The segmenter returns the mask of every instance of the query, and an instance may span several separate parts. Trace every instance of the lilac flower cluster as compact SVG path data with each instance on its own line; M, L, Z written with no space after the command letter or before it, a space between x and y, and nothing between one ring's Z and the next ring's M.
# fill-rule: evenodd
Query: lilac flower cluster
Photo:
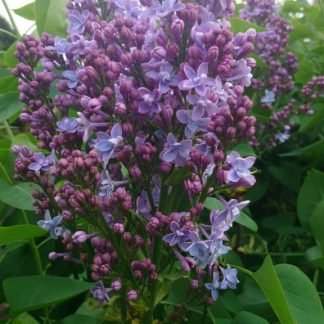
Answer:
M289 33L292 29L288 22L279 16L279 9L274 0L264 0L260 1L252 0L247 0L244 7L240 12L241 18L257 24L265 29L265 31L258 32L255 41L255 51L266 64L266 67L257 67L254 71L256 77L252 81L252 87L255 91L255 96L256 100L264 110L265 116L270 115L269 120L258 123L256 135L250 143L262 151L270 149L288 140L293 125L292 116L298 113L311 114L312 112L308 105L303 105L299 107L295 99L287 102L284 97L288 91L292 91L294 87L293 73L298 69L297 57L293 53L285 51L289 41Z
M113 0L109 1L75 0L68 3L68 38L64 39L43 34L39 41L28 35L17 46L16 56L20 62L13 72L19 79L20 100L27 105L20 116L24 122L28 122L42 152L32 152L26 147L13 147L16 154L16 179L38 183L43 190L33 192L37 216L47 215L39 224L62 242L66 249L64 253L51 252L52 261L61 256L65 260L82 263L96 284L90 293L102 304L110 301L109 294L114 293L128 300L128 307L144 294L154 303L155 285L161 272L166 271L175 262L197 282L205 297L209 289L215 301L218 290L236 287L236 270L219 266L219 257L230 249L225 235L247 203L233 199L228 202L222 198L223 210L213 210L210 215L210 224L205 224L201 216L206 198L217 194L219 189L253 186L255 180L251 171L254 161L253 157L243 158L231 149L241 141L251 140L255 133L255 117L248 114L253 102L244 93L244 89L251 84L251 68L255 66L255 60L244 57L252 51L256 33L252 29L234 36L226 17L234 12L233 2L229 0L206 1L199 4L169 0L161 1Z
M254 0L247 0L245 6L240 12L241 18L257 24L267 29L257 33L255 44L256 46L255 52L263 59L267 66L266 68L257 68L255 72L256 76L260 75L251 81L254 90L263 91L261 103L269 109L281 93L291 90L294 86L292 74L298 69L297 59L294 54L285 50L289 40L289 33L292 29L288 22L279 16L279 9L274 0L264 0L260 1ZM266 80L263 75L270 75Z

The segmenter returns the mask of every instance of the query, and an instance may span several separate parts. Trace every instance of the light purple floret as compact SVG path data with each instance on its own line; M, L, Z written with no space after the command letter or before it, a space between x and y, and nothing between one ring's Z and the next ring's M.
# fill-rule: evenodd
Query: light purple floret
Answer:
M85 22L89 14L90 13L86 10L81 13L79 10L72 10L68 15L68 22L69 22L67 31L71 34L77 33L75 34L81 34L84 32L85 26Z
M176 115L179 122L186 125L185 132L185 136L188 138L192 138L195 133L199 130L204 132L208 131L206 127L208 123L211 120L208 118L203 118L203 113L204 111L200 109L192 110L186 110L182 109L177 112Z
M160 159L166 162L170 163L174 163L179 166L181 166L185 165L187 159L192 148L192 141L190 140L182 140L181 142L177 142L177 141L173 134L169 133L167 139L166 147L164 149L160 154Z
M220 288L219 277L218 273L216 272L214 272L213 275L213 279L211 283L206 283L205 286L207 289L211 291L211 294L214 301L216 301L218 297L218 289Z
M63 216L60 215L56 216L52 219L48 210L45 213L44 220L41 220L37 222L38 226L48 231L53 239L57 239L60 234L62 231L62 229L59 225L63 219Z
M62 73L62 75L63 77L68 80L68 84L67 82L69 88L72 89L76 87L79 81L79 80L75 71L71 70L67 70Z
M226 172L225 178L225 182L232 185L238 186L242 185L243 186L253 186L255 182L255 177L251 173L249 169L252 167L255 162L256 158L251 156L252 157L242 158L237 152L233 152L227 156L225 162L225 166L230 169Z
M110 134L110 135L104 132L99 132L98 131L96 140L94 140L94 147L95 149L101 157L104 163L106 166L109 160L113 155L115 150L118 145L122 140L122 129L120 124L115 124L112 128Z
M64 118L56 123L59 131L64 132L70 133L74 133L77 131L79 124L76 118L74 118L64 117Z
M154 89L153 92L146 88L142 87L138 89L139 94L141 98L138 105L138 110L140 114L159 113L161 110L159 102L161 95L158 89Z
M208 62L204 62L199 65L197 72L187 64L184 68L184 72L187 79L182 81L178 84L179 89L186 91L194 89L198 95L203 96L205 96L207 92L207 86L213 86L215 85L215 81L207 76L208 74Z
M160 71L158 72L154 71L150 71L146 73L147 76L152 79L158 82L159 82L159 92L162 94L166 93L170 90L170 86L178 86L181 80L178 76L172 75L173 67L170 63L165 63L160 65Z

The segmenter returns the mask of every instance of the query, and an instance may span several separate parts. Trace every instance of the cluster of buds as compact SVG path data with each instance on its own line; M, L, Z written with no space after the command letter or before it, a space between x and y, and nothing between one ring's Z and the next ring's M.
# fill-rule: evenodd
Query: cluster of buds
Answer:
M248 202L221 199L224 209L211 211L209 224L205 224L201 216L206 198L215 195L218 188L251 187L255 181L251 168L255 159L251 157L244 158L232 148L242 141L251 140L255 133L255 118L249 113L253 102L243 93L251 83L254 59L244 57L253 51L256 32L251 29L233 36L227 16L235 12L232 0L201 1L203 3L183 3L178 0L151 1L121 0L98 1L94 0L71 0L68 4L68 39L43 34L39 41L30 36L26 37L17 46L16 56L20 62L14 72L20 81L21 101L27 104L20 117L23 121L28 122L42 152L32 152L25 148L13 148L17 156L16 173L21 181L31 181L39 184L43 192L34 192L38 213L46 216L38 224L48 230L54 239L63 239L67 248L65 260L76 260L75 252L82 250L81 261L90 274L89 279L97 282L91 292L101 305L110 301L108 293L113 291L132 302L146 294L145 302L151 300L150 308L155 306L152 286L162 272L171 271L174 263L180 264L181 271L188 272L204 287L204 297L210 292L215 301L219 290L236 288L236 270L226 267L218 259L230 249L225 235ZM53 260L60 255L54 252L50 255Z

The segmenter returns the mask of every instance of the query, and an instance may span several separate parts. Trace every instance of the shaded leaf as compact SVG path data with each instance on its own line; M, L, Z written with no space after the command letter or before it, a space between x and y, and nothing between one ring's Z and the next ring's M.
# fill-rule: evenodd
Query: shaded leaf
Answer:
M320 201L324 199L324 173L313 169L309 173L304 182L299 192L297 203L297 215L302 225L307 228L310 228L310 224L309 224L312 213L316 206Z
M19 93L15 91L14 92L10 92L6 93L0 95L0 122L2 122L8 119L12 116L23 109L23 104L19 102Z
M321 200L316 206L312 213L310 220L310 224L315 240L317 244L321 249L324 253L324 234L323 236L324 230L324 200Z
M6 227L0 227L0 245L5 245L11 243L19 242L33 238L39 237L44 235L48 232L38 226L34 225L24 224L26 225L18 225Z
M268 324L269 322L263 318L252 313L246 311L242 311L236 316L235 317L231 323L234 324Z
M46 306L56 304L86 291L92 287L93 283L84 282L80 280L76 280L68 278L51 276L26 276L22 277L19 277L7 279L3 282L5 295L11 308L11 312L15 314L30 310L42 308Z

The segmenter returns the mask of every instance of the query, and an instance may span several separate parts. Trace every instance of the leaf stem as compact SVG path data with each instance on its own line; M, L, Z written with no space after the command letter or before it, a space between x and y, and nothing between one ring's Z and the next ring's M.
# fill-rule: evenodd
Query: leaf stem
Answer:
M8 5L6 0L2 0L4 6L8 15L13 28L17 36L19 37L21 36L18 28L15 21L10 9Z
M271 256L281 256L292 257L300 257L304 256L304 253L292 252L282 252L284 253L276 252L252 252L252 253L245 254L247 255L264 256L270 255Z
M317 288L319 280L320 270L317 268L314 273L313 280L313 284L315 287L316 288Z
M6 30L2 28L0 28L0 33L2 33L12 37L16 39L19 37L17 35Z
M6 121L3 122L3 123L7 133L11 142L13 142L14 138L14 135L8 122Z

